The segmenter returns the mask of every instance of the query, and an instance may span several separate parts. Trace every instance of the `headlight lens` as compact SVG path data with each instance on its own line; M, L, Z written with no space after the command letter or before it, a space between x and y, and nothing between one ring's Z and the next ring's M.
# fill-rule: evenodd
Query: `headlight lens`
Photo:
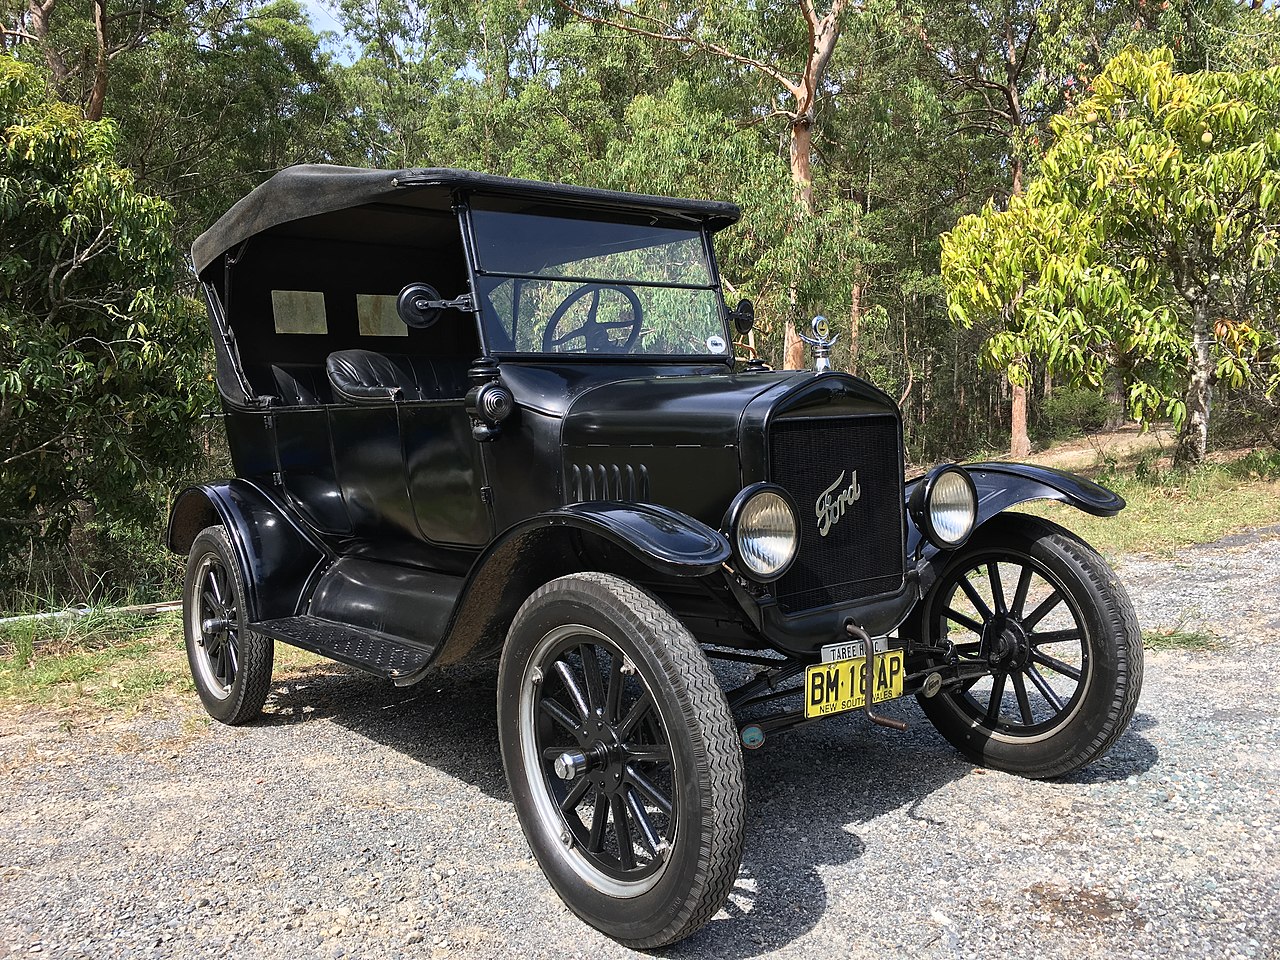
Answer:
M798 528L795 513L785 498L775 491L765 489L753 494L743 505L738 514L734 535L737 556L748 573L757 579L773 579L782 574L794 558L798 545Z
M972 482L965 473L958 469L949 469L941 472L933 482L927 507L932 531L938 539L948 546L955 546L966 540L973 528L977 511L976 495Z

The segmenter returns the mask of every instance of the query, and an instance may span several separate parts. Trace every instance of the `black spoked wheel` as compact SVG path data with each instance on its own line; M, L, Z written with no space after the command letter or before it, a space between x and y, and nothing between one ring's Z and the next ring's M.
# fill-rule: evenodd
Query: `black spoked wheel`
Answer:
M188 658L196 688L207 711L217 719L230 724L244 723L259 714L269 688L273 657L273 641L246 629L244 588L224 527L209 527L196 536L189 555L184 593L184 629Z
M623 897L649 888L665 867L676 827L675 786L672 777L673 756L668 736L652 695L625 654L601 632L582 625L567 625L547 633L532 660L544 679L525 688L521 706L521 747L527 760L539 764L545 789L535 797L547 806L542 812L551 820L562 815L571 837L567 843L584 878Z
M623 580L599 574L582 574L552 582L535 593L516 616L504 651L499 678L499 725L504 761L518 814L532 850L557 891L575 913L618 940L631 946L652 947L674 942L693 932L719 909L734 882L741 853L743 810L741 753L728 707L702 652L685 628L652 597Z
M928 597L924 620L933 643L951 642L965 680L920 703L939 731L967 755L981 763L1033 777L1058 776L1077 769L1103 754L1123 731L1134 710L1141 684L1142 648L1133 608L1113 572L1093 550L1068 532L1037 518L1014 514L996 518L948 564Z

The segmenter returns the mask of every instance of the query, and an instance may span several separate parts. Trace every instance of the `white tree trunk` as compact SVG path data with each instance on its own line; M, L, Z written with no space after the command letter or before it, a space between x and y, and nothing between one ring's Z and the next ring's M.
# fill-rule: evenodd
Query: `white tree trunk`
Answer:
M1193 302L1193 349L1189 364L1189 383L1185 400L1187 414L1175 459L1177 464L1198 464L1204 461L1207 451L1207 441L1212 395L1213 364L1211 347L1212 343L1206 298L1201 294Z

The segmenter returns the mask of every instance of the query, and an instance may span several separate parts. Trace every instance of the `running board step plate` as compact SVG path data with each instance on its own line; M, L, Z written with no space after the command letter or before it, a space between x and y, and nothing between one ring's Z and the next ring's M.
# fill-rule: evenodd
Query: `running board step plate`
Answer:
M314 652L328 658L351 665L383 678L399 681L416 673L430 662L432 651L386 635L310 616L300 616L259 622L251 625L251 629L278 640Z

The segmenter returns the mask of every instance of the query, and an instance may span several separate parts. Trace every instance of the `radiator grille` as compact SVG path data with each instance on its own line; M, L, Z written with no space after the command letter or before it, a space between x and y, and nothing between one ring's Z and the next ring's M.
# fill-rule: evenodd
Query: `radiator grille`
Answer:
M902 519L903 507L899 422L891 415L873 415L854 418L815 418L777 421L769 438L771 479L793 495L799 515L801 541L796 562L775 585L780 608L787 613L858 600L900 588L904 571ZM831 506L825 513L829 525L825 537L820 532L819 500L832 487ZM856 500L850 490L856 472ZM838 502L842 489L852 494Z

